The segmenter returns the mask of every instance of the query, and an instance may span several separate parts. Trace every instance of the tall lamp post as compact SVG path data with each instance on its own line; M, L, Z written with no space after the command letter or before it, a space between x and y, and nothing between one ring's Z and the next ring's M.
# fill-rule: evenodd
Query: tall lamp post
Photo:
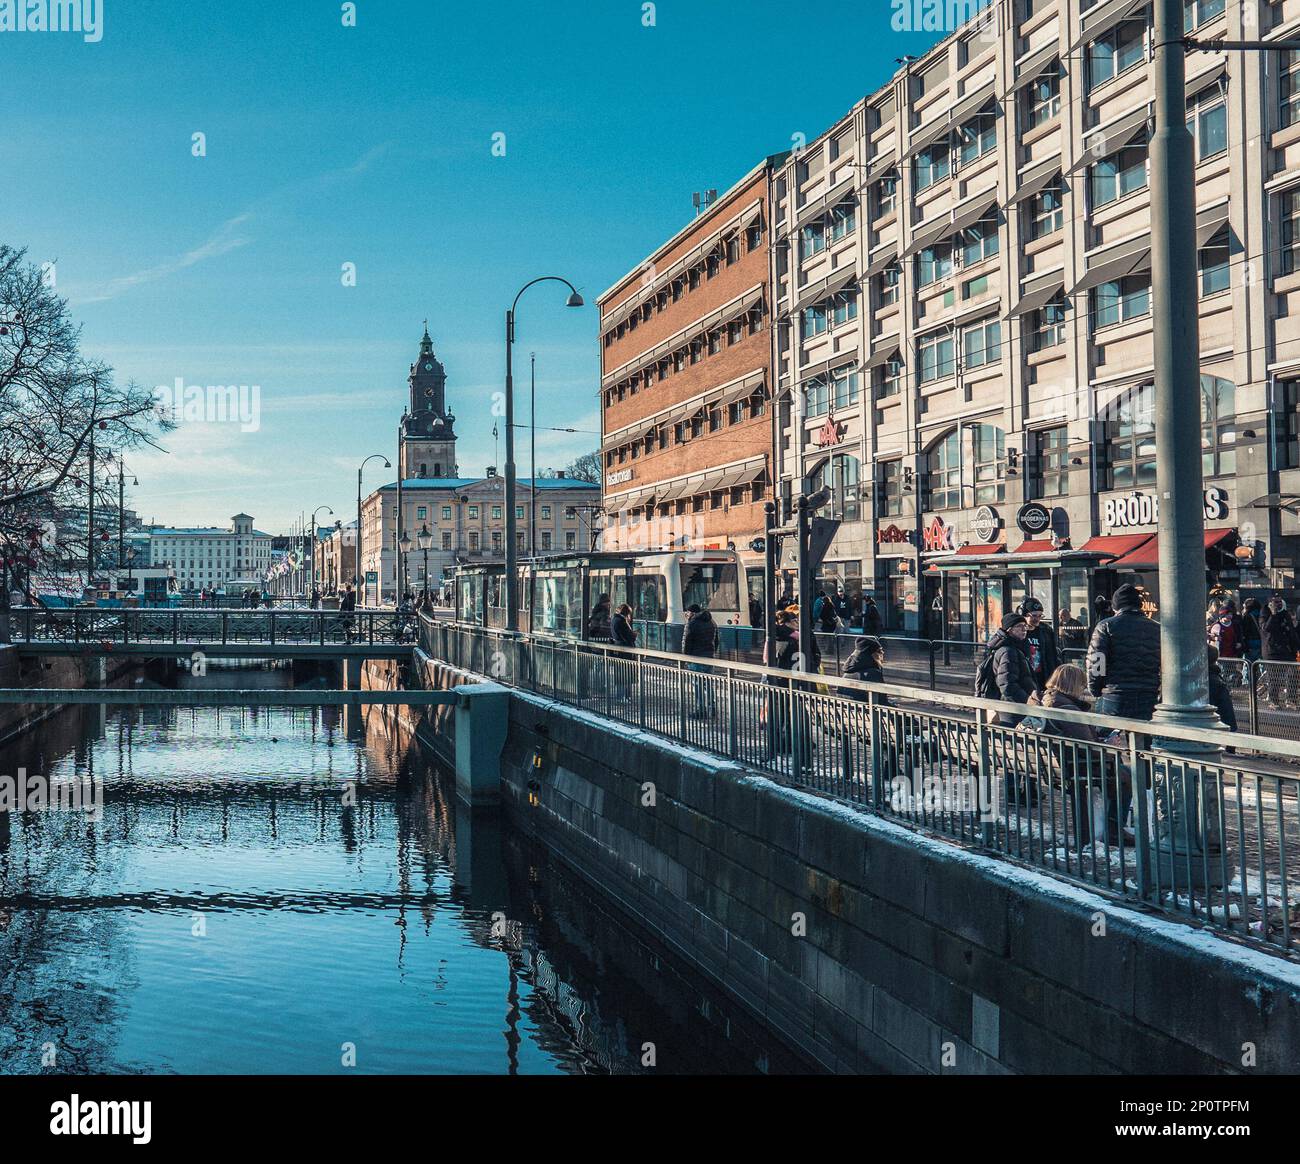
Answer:
M585 301L568 280L557 276L543 276L532 280L520 289L506 315L506 348L505 417L506 440L505 465L506 543L505 563L507 608L506 629L511 632L518 631L517 526L515 510L516 500L516 469L514 455L514 413L512 355L517 305L524 292L537 283L552 281L563 283L571 291L565 305L569 307L582 307Z
M365 607L366 574L364 568L362 554L362 476L365 465L372 459L382 459L385 468L391 468L391 463L383 454L372 454L363 460L358 469L357 494L356 566L356 578L358 590L361 596L361 605ZM380 528L382 533L382 506Z
M398 589L395 606L399 606L404 599L406 592L403 584L407 576L406 563L407 556L412 546L412 540L408 531L403 531L398 543Z
M311 526L309 533L311 558L310 565L310 578L308 590L308 594L315 590L317 584L315 558L318 540L316 515L323 509L330 515L334 516L334 511L327 505L317 506L313 512Z
M536 357L534 351L530 355L530 467L529 536L528 541L530 558L536 557L536 485L537 477L536 454L536 384L535 369Z
M417 533L417 544L423 555L423 597L427 601L429 597L428 553L434 537L425 522Z

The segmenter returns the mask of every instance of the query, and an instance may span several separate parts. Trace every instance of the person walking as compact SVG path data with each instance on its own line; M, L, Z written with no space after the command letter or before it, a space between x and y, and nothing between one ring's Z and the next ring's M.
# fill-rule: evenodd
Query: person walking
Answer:
M625 602L617 608L611 617L610 630L611 641L614 646L631 650L637 646L637 632L634 625L632 607ZM613 684L615 698L630 699L636 676L635 660L616 654L611 658L614 674Z
M310 604L312 609L319 609L321 600L321 593L319 588L313 588L310 599Z
M339 604L339 609L346 642L350 644L352 640L353 628L355 620L356 594L350 583L345 588Z
M1219 652L1213 644L1207 646L1208 658L1208 691L1209 701L1215 708L1220 720L1229 731L1238 732L1238 723L1231 691L1225 680L1219 660Z
M815 629L823 633L834 634L842 627L842 621L838 612L834 598L823 588L819 588L813 602L812 619Z
M868 595L863 598L862 627L864 635L878 637L883 630L883 619L873 596Z
M1041 694L1060 663L1060 652L1056 633L1051 626L1043 622L1044 606L1038 598L1028 597L1019 605L1018 611L1026 620L1025 648L1028 654L1035 690Z
M1286 664L1295 664L1299 642L1295 623L1282 598L1274 597L1269 604L1269 613L1263 624L1262 648L1266 682L1266 699L1276 708L1294 699L1296 667Z
M863 635L855 643L852 651L844 665L844 676L864 682L875 683L885 683L883 671L884 657L884 649L879 639L873 636ZM864 701L867 699L867 692L852 690L851 694L853 698ZM884 703L888 701L881 697L880 702Z
M1086 629L1082 623L1072 615L1068 608L1062 608L1058 613L1057 627L1059 644L1062 651L1069 650L1083 650L1086 646L1087 637Z
M1262 655L1262 645L1263 633L1261 617L1261 603L1254 597L1245 600L1242 609L1242 629L1243 657L1250 663L1258 662Z
M748 607L751 627L763 627L763 603L756 595L751 593L748 600Z
M715 659L719 640L718 629L709 611L695 603L687 607L688 619L683 630L682 653L693 658ZM711 686L698 678L695 682L696 706L690 717L697 719L710 718L717 712ZM688 664L689 669L701 674L707 673L708 668L705 664Z

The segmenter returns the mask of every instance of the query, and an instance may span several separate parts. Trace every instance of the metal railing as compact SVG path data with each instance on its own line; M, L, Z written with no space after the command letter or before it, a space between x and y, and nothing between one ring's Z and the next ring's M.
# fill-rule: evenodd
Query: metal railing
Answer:
M1282 762L1293 757L1294 746L1253 736L1189 729L1155 729L1152 724L1084 713L1032 708L894 684L871 684L732 661L719 662L421 619L421 645L433 657L764 770L784 781L1127 900L1209 926L1268 949L1296 954L1300 903L1289 879L1300 846L1299 777ZM1051 720L1010 721L1029 712ZM1199 757L1181 754L1188 746L1203 749Z
M275 610L144 608L22 608L11 611L11 638L18 644L99 645L169 645L196 644L294 646L367 645L415 642L416 616L390 611L358 610L351 612L319 611L307 609Z
M1239 728L1252 734L1300 742L1300 662L1223 659L1220 667L1231 692ZM985 644L956 640L937 640L884 634L878 637L886 649L886 675L901 685L927 688L931 691L965 695L974 691L975 671L986 650ZM723 627L720 634L719 660L762 664L763 632L759 627ZM839 677L860 635L816 633L823 674ZM676 653L680 647L681 625L637 622L639 644L648 649ZM1061 661L1085 665L1087 650L1071 647L1060 650Z

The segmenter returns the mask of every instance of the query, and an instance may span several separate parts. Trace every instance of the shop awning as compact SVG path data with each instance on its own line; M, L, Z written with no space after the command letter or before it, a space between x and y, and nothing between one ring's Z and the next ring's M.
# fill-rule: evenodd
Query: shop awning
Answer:
M900 345L897 338L893 338L876 349L863 366L863 372L869 372L880 366L884 365L897 356L900 350Z
M800 294L794 305L793 311L797 312L842 292L849 288L856 278L856 271L851 267L831 274L812 284Z
M977 570L985 566L993 565L1006 561L1005 546L984 544L968 544L957 549L954 554L929 560L926 568L942 571L960 570L964 571Z
M793 224L794 229L798 230L815 219L826 214L846 198L855 194L856 175L852 175L833 188L804 206L799 212Z
M997 193L989 191L953 209L951 218L939 221L919 231L903 251L904 257L912 255L939 241L956 234L974 225L988 215L997 205Z
M1068 173L1075 174L1128 146L1140 136L1145 136L1154 114L1151 104L1144 104L1108 124L1094 128L1085 135L1083 152L1076 160Z
M1050 185L1060 180L1061 172L1061 163L1059 156L1034 167L1019 178L1019 183L1014 193L1008 198L1006 206L1017 205L1039 193Z
M1050 540L1026 540L1012 553L1026 555L1044 555L1060 552L1052 544Z
M1024 60L1018 68L1016 78L1012 85L1013 89L1021 87L1036 79L1058 60L1060 52L1059 42L1053 41L1041 47Z
M865 279L873 277L898 262L897 247L890 244L883 253L879 255L870 262L865 271L863 277Z
M1198 212L1197 217L1197 245L1198 249L1205 247L1215 235L1229 223L1229 205L1226 201L1218 205Z
M1109 3L1103 3L1094 7L1084 15L1082 31L1070 46L1070 54L1075 55L1084 43L1094 40L1126 19L1132 18L1139 14L1139 9L1145 9L1148 0L1109 0Z
M1147 542L1154 540L1155 535L1150 533L1137 533L1139 534L1104 535L1091 538L1080 547L1080 552L1092 553L1108 559L1118 558L1138 549Z
M1157 569L1159 562L1159 534L1149 537L1148 541L1122 557L1109 563L1107 567L1120 570L1142 570ZM1232 528L1206 529L1204 533L1204 547L1208 551L1236 534L1236 530Z
M1071 297L1101 285L1149 268L1151 260L1149 236L1143 236L1092 256L1089 260L1086 272L1070 291Z
M1037 310L1055 298L1064 289L1064 276L1062 272L1057 272L1026 285L1023 296L1011 311L1008 317L1020 317Z

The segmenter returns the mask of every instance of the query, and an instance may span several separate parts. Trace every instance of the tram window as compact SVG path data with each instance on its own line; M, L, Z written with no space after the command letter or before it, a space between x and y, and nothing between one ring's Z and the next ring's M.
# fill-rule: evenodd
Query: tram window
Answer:
M736 565L729 563L686 563L680 564L683 609L697 603L701 608L723 611L738 611L740 607Z
M667 605L666 579L658 573L637 573L632 578L634 618L643 621L662 622L666 620Z

